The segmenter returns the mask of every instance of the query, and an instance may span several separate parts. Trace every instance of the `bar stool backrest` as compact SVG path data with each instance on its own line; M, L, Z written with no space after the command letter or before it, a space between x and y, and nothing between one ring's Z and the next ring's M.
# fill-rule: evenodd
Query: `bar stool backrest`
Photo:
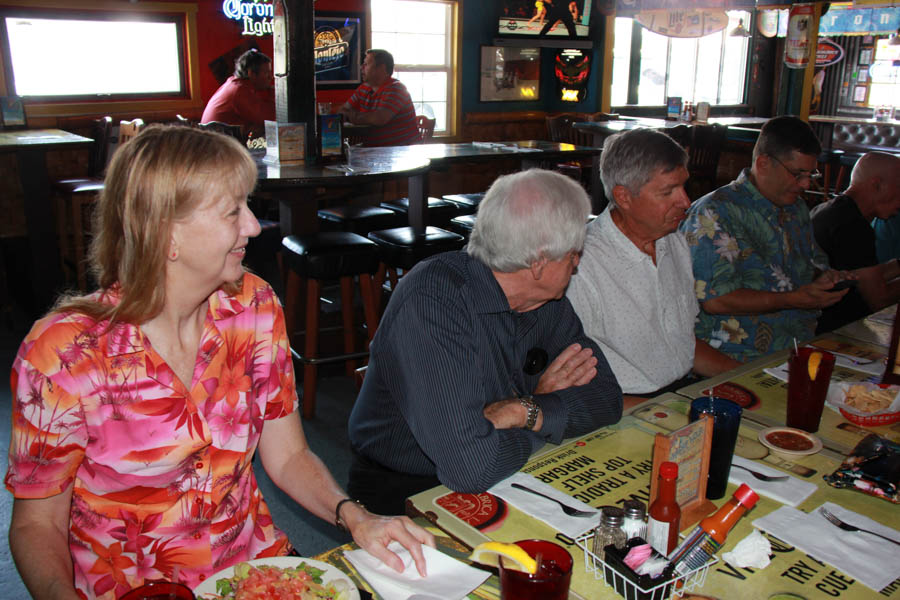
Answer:
M210 122L198 124L197 127L199 128L213 131L234 137L239 142L244 143L240 125L234 125L216 121L208 121Z
M422 115L417 115L416 119L419 133L419 142L424 143L432 139L436 123L436 119L432 119Z
M88 164L88 177L101 177L106 165L109 154L109 145L112 129L112 119L109 115L93 121L91 132L91 136L94 141L90 150Z
M118 144L120 146L126 143L138 135L145 124L143 120L139 118L137 118L130 121L120 121L119 128Z

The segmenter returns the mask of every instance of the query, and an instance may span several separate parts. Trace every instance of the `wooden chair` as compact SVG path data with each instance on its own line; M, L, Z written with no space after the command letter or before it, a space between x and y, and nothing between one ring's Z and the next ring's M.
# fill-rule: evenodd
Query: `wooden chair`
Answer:
M112 117L107 116L93 121L91 135L94 141L90 149L87 177L65 179L54 182L54 188L57 193L56 210L57 231L59 240L60 257L62 268L70 273L69 266L71 263L80 290L87 291L87 280L84 262L84 246L83 215L86 208L95 201L96 196L104 187L103 173L107 162L112 126ZM71 235L72 244L71 257L69 244Z
M145 125L143 119L137 118L130 121L120 121L119 127L118 144L121 146L137 136Z
M234 137L239 142L243 144L246 141L242 135L241 126L229 124L217 121L211 121L206 123L201 123L197 125L198 128L213 131Z
M567 143L582 146L593 146L593 137L591 133L573 128L574 123L588 121L590 116L573 113L562 113L558 115L546 117L547 130L551 141L562 143ZM554 169L571 177L586 187L590 181L592 165L590 159L582 161L571 161L555 164Z
M717 170L721 152L726 140L728 129L727 125L696 125L691 128L691 141L689 147L689 163L688 168L690 175L689 192L696 194L690 198L695 199L716 189L717 177Z
M423 115L418 115L416 118L417 122L417 126L419 133L419 143L425 143L432 139L436 123L436 119L431 119Z

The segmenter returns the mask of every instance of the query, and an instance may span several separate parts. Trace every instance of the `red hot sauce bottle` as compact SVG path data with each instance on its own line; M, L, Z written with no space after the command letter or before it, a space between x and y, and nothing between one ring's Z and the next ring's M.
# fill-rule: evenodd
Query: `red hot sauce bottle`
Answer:
M681 510L676 500L676 483L678 476L678 464L673 462L664 462L660 465L659 474L658 496L650 506L648 514L647 538L652 547L664 556L668 556L677 546L680 527Z

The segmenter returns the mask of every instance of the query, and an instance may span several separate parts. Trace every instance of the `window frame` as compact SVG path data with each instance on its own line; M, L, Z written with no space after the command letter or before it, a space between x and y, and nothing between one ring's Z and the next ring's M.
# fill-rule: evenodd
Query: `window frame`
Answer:
M460 100L461 72L460 66L461 62L461 17L463 9L463 0L404 0L423 3L437 3L447 5L449 12L447 37L447 44L445 48L446 66L418 65L395 62L394 69L395 75L399 72L430 73L438 72L447 74L447 125L446 130L436 130L433 136L444 138L455 138L458 134L461 117L461 104ZM373 7L370 15L368 33L370 42L373 38L372 24L375 20Z
M665 104L638 104L638 92L640 81L641 47L644 27L633 17L623 17L631 19L632 23L628 79L628 87L626 93L626 104L612 104L611 109L617 112L628 111L654 111L658 109L665 109ZM748 98L750 86L750 77L752 62L752 38L749 38L745 59L743 81L741 93L742 102L734 104L711 104L711 106L722 109L748 107ZM717 92L717 97L721 97L722 77L724 70L725 43L721 43L720 48L720 58L718 71ZM669 37L666 46L666 68L664 89L668 87L670 73L669 69L672 49L672 41ZM753 31L755 27L756 11L742 11L750 13L750 21L749 30ZM610 72L611 83L610 88L610 97L612 97L612 86L613 76ZM610 56L610 68L614 58ZM615 15L612 20L614 32ZM699 45L695 52L699 51Z
M199 61L196 20L198 5L188 3L163 3L159 2L117 3L106 1L75 0L68 2L57 0L3 0L4 7L0 16L31 16L39 18L43 15L63 15L69 18L86 16L95 20L102 16L115 20L137 15L151 15L153 20L170 19L175 22L180 34L182 92L174 94L126 95L95 97L67 96L63 97L25 96L23 100L28 118L76 116L86 114L107 114L136 113L152 111L192 111L203 107L199 82ZM9 95L13 92L8 84L12 68L5 25L0 24L2 40L3 65L0 69L0 94Z

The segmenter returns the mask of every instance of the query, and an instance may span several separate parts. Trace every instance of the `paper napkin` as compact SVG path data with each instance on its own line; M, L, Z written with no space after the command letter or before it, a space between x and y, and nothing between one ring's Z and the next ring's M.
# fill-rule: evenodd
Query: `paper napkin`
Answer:
M600 517L600 511L524 473L517 473L491 487L488 492L500 497L523 512L546 523L558 531L573 539L598 525ZM558 504L529 492L511 487L513 483L517 483L545 495L556 499L574 508L595 513L593 517L573 517L566 515Z
M758 462L746 459L735 455L731 464L746 467L764 475L777 476L788 476L788 479L768 482L760 480L747 471L739 468L730 468L729 482L739 485L744 482L759 495L765 496L792 507L798 506L818 489L814 483L804 481L779 470L764 465Z
M444 554L434 548L422 545L428 575L425 579L420 576L410 553L396 541L387 547L401 558L405 567L403 573L398 573L365 550L361 549L344 552L344 556L352 563L362 577L386 600L405 600L415 594L419 594L445 600L459 600L466 597L470 592L478 587L490 576L489 572L474 568Z
M769 533L807 553L811 556L832 566L874 590L879 591L894 581L900 571L900 554L897 547L886 541L865 533L843 531L830 523L816 510L808 514L790 507L783 507L752 522L754 526ZM880 533L900 542L900 531L894 530L833 503L826 503L822 506L846 522Z

